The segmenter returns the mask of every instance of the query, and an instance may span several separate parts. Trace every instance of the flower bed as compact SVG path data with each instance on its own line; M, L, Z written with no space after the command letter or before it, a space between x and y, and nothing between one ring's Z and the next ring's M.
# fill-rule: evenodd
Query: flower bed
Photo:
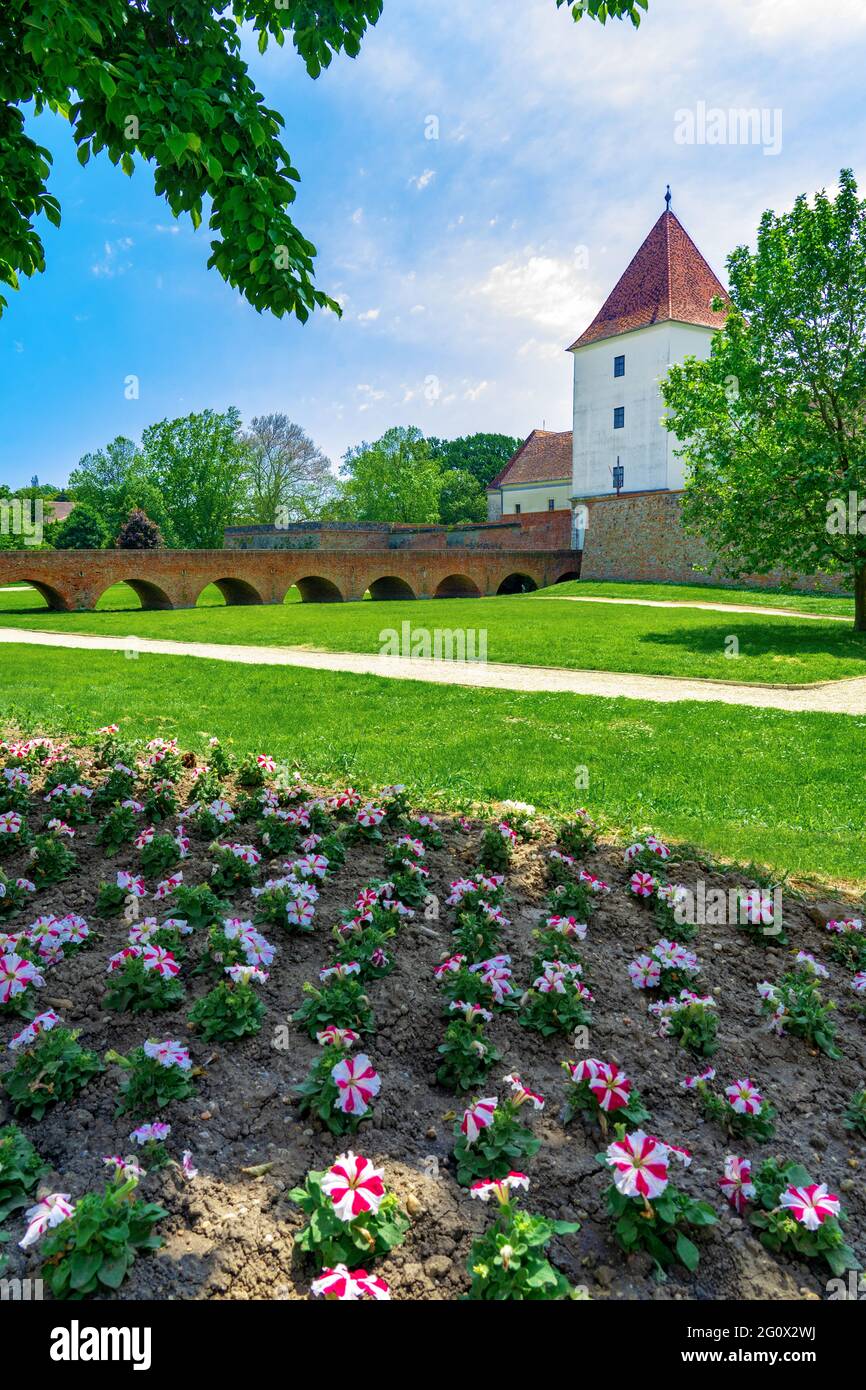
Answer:
M688 926L678 940L673 904L699 881L733 898L756 887L679 858L647 833L625 853L600 842L585 812L566 827L547 827L519 803L486 820L420 815L401 787L314 789L264 755L237 768L217 744L195 757L162 740L137 748L109 728L90 747L9 740L0 751L0 1209L6 1277L44 1277L56 1295L134 1298L490 1298L746 1298L826 1296L827 1281L866 1253L866 1036L863 1017L861 912L840 909L829 928L788 893L783 930L770 937L735 924Z

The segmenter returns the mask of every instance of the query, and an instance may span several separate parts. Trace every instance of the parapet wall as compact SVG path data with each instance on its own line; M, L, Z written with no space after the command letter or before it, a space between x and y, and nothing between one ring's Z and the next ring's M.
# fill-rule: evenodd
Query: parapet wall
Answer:
M372 552L385 549L434 551L451 549L467 551L490 550L558 551L571 548L571 511L566 509L505 517L498 521L450 527L436 525L422 526L385 523L294 523L279 529L269 526L243 526L225 528L225 547L234 550L266 549L276 550Z

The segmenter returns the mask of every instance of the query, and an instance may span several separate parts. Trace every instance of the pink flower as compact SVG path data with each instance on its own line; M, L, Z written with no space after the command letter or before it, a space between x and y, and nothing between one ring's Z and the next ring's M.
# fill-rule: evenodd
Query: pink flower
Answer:
M74 1208L71 1202L70 1194L54 1193L46 1197L26 1211L25 1215L28 1225L24 1238L18 1243L21 1249L26 1249L40 1239L46 1231L55 1227L72 1216Z
M838 1216L841 1206L839 1198L830 1193L825 1184L812 1184L805 1187L790 1186L780 1197L780 1206L790 1210L795 1218L809 1230L816 1231L828 1217Z
M510 1202L510 1193L512 1189L522 1188L527 1191L529 1187L529 1178L524 1174L512 1171L505 1177L501 1179L492 1179L476 1181L471 1185L470 1196L486 1203L494 1196L502 1205Z
M762 1097L752 1081L748 1077L736 1081L725 1089L725 1094L731 1107L736 1113L746 1115L757 1115L761 1113L762 1107Z
M866 994L866 970L855 973L850 983L853 990L859 994Z
M628 972L635 989L653 989L659 986L661 975L661 961L647 955L641 955L629 964Z
M331 1076L337 1086L339 1094L335 1102L335 1108L339 1108L346 1114L361 1116L366 1113L372 1100L381 1090L381 1079L373 1068L367 1055L362 1053L354 1057L341 1060L332 1070Z
M140 898L146 896L146 889L144 879L140 876L135 876L126 871L118 871L116 877L116 883L117 887L133 897Z
M627 1105L632 1083L618 1067L602 1062L596 1075L589 1079L588 1085L601 1110L607 1113Z
M755 1187L751 1180L751 1164L748 1159L729 1154L725 1159L724 1174L717 1182L724 1195L739 1214L744 1212L748 1204L755 1197Z
M148 1040L142 1045L145 1055L157 1061L166 1068L176 1066L183 1070L191 1070L192 1062L188 1049L179 1041L168 1039L162 1042Z
M584 940L587 933L587 925L578 922L576 918L553 915L547 919L547 928L554 931L566 938Z
M609 884L585 870L581 869L579 875L579 881L585 884L593 894L609 893L611 889Z
M510 1073L503 1078L506 1083L510 1085L513 1094L512 1103L518 1106L528 1102L532 1104L535 1110L541 1110L544 1106L544 1099L540 1094L534 1093L526 1087L517 1073Z
M661 1196L668 1184L668 1147L639 1129L610 1144L606 1152L606 1158L609 1165L615 1169L614 1182L619 1192L628 1197L641 1197L646 1200Z
M696 1075L687 1076L680 1084L682 1089L691 1090L696 1089L699 1083L710 1081L715 1078L716 1072L713 1067L707 1067L703 1073Z
M383 809L368 804L356 813L356 820L359 825L364 828L372 828L376 827L384 820L386 813Z
M14 811L7 811L0 814L0 835L11 835L20 833L22 825L22 818L20 814Z
M651 897L657 885L657 881L652 874L642 871L636 871L631 877L629 885L631 893L638 897L647 898Z
M189 1150L184 1150L182 1154L182 1168L187 1179L192 1180L198 1176L198 1170L194 1165L192 1152Z
M434 968L434 974L435 978L440 979L449 973L456 973L466 962L466 956L457 954L450 957Z
M171 1130L171 1125L163 1122L144 1123L130 1133L129 1139L141 1145L151 1142L165 1142Z
M813 954L800 949L795 959L796 964L805 968L807 972L816 978L829 978L829 972L823 964L817 961Z
M351 1151L338 1157L333 1165L324 1175L321 1182L322 1191L332 1199L336 1216L342 1221L348 1223L363 1215L371 1214L375 1216L385 1195L382 1170L376 1169L369 1160Z
M483 1130L491 1125L498 1102L497 1096L479 1100L465 1109L460 1127L462 1133L465 1137L467 1145L471 1146L477 1139Z
M31 986L38 987L44 986L45 980L32 962L19 956L14 952L0 956L0 1003L6 1004L14 997L23 993Z
M272 773L276 771L276 761L271 755L259 754L257 757L257 763L260 769L266 773Z
M331 978L347 978L360 972L360 966L358 962L355 961L346 963L338 963L337 965L320 969L319 974L320 981L323 982Z
M175 891L183 882L183 872L179 871L159 883L154 891L153 896L155 900L161 900L165 898Z
M224 971L235 984L266 983L269 977L267 973L251 965L236 964L224 967Z
M8 1046L9 1050L15 1051L23 1047L29 1047L36 1039L40 1033L49 1031L61 1022L60 1017L54 1010L48 1010L34 1018L31 1022L9 1041Z
M475 1003L471 1003L461 1000L454 1000L449 1005L449 1011L462 1013L467 1022L478 1020L486 1022L491 1021L493 1016L491 1012L480 1005Z
M572 1081L576 1084L580 1084L585 1081L592 1081L607 1064L597 1059L587 1058L569 1066Z
M173 954L164 947L152 945L146 947L143 952L143 963L144 969L154 971L164 978L172 978L179 973L180 966Z
M359 1301L365 1298L371 1298L381 1301L390 1299L390 1291L386 1282L377 1276L371 1275L361 1268L350 1273L345 1265L339 1263L336 1267L324 1269L318 1279L314 1280L311 1285L311 1291L314 1296L321 1296L330 1301Z
M740 895L740 912L741 920L753 925L773 925L775 920L773 895L756 888Z
M338 1027L331 1023L322 1031L317 1034L317 1042L322 1046L337 1045L351 1048L359 1039L359 1035L351 1029Z

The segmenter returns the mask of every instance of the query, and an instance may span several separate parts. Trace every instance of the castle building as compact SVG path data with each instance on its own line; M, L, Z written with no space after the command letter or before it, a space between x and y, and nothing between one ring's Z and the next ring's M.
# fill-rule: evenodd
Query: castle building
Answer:
M659 385L672 365L690 355L708 358L713 336L725 322L725 311L712 308L714 299L727 300L727 292L671 209L668 189L666 207L591 323L568 349L573 358L573 431L558 433L535 430L487 489L489 519L502 515L572 506L609 495L682 491L684 480L682 461L676 457L678 442L662 423L664 408ZM564 461L570 449L571 458L566 490ZM581 523L577 524L576 544L582 549Z

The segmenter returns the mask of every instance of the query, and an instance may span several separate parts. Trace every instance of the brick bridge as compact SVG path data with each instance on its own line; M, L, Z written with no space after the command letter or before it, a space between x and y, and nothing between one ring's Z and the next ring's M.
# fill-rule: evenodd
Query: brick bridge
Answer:
M366 550L362 552L318 549L314 551L247 550L65 551L37 550L0 551L0 586L27 582L35 587L53 610L68 611L92 609L106 589L122 581L128 584L146 609L192 608L207 584L215 584L228 604L282 604L291 587L296 585L304 602L336 602L362 599L368 590L373 599L456 598L522 592L579 576L580 554L572 550L463 550L453 547L446 550Z

